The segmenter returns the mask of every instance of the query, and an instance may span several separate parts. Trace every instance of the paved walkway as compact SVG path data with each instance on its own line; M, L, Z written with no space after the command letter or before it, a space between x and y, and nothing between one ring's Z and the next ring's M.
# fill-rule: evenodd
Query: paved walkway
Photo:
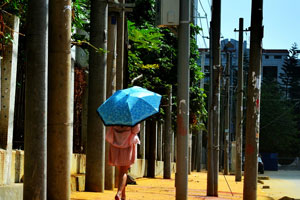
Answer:
M200 173L194 172L188 177L188 200L199 199L242 199L243 186L243 182L235 182L235 176L229 175L230 176L219 175L219 197L206 197L206 187L207 175L204 171ZM175 185L174 174L170 180L161 178L163 177L158 177L154 179L144 178L136 179L137 185L127 185L127 200L175 200ZM103 193L81 192L76 192L72 193L71 200L113 200L116 192L116 188L114 191L106 191ZM264 192L260 189L262 185L258 183L258 199L265 200L269 199Z

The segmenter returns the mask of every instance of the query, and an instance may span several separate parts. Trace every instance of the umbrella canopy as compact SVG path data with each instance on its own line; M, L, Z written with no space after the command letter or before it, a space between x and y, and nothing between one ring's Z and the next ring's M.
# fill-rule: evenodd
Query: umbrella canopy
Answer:
M140 87L136 86L133 87L117 91L102 104L97 110L98 113L106 126L113 125L118 125L133 126L145 119L158 112L159 112L159 108L161 99L161 95Z

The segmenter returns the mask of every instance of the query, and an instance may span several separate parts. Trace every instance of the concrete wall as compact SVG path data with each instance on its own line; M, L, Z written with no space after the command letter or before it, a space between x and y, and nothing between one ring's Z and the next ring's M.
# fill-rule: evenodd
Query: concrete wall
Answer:
M14 150L13 149L11 158L12 164L10 170L11 168L11 174L10 178L12 184L8 185L4 185L4 176L1 174L5 173L4 170L3 166L6 159L7 154L6 150L1 149L0 152L0 200L22 200L23 198L23 184L21 184L23 175L24 173L24 152L19 150Z
M13 150L12 152L12 156L11 174L10 179L11 177L11 183L18 183L22 182L21 180L24 174L24 152L20 150ZM4 164L7 155L6 150L0 149L0 185L4 185L4 180L3 180L5 176L3 176L4 170Z
M22 200L23 198L23 184L19 183L15 184L8 185L2 186L0 186L0 200Z
M18 150L13 150L12 153L11 179L10 181L15 184L8 185L4 185L2 181L0 184L0 200L5 199L22 199L23 191L23 185L18 183L23 182L24 168L24 151ZM71 191L85 191L85 178L86 160L86 156L83 154L73 154L71 162ZM132 177L136 178L140 178L146 176L147 176L147 160L143 159L137 159L135 163L131 167L129 173ZM156 161L155 170L155 176L163 176L163 161ZM5 161L6 151L2 149L0 150L0 174L4 173L4 169L2 166ZM176 163L172 162L171 166L172 168L172 172L175 173L176 169ZM0 176L0 181L3 179L3 176Z
M147 160L141 159L137 159L136 161L131 167L129 171L129 175L130 175L135 178L140 178L145 176L146 178L147 174ZM156 161L155 172L155 176L163 176L163 166L164 162L162 161ZM177 163L173 162L171 164L171 169L172 173L175 173L176 169L176 164Z

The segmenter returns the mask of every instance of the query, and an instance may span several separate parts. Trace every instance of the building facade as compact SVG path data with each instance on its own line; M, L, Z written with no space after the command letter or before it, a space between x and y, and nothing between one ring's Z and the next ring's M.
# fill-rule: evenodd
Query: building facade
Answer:
M285 49L263 49L262 54L262 69L261 73L262 75L262 79L266 78L270 79L274 79L281 83L280 74L280 73L284 73L282 69L284 64L285 59L287 58L289 54L289 50ZM233 73L238 69L238 41L233 39L225 39L221 41L221 63L224 68L226 66L226 45L232 47L228 49L227 49L230 53L231 61L231 69ZM209 49L207 48L200 48L199 50L200 54L204 53L205 55L205 71L208 75L209 71L209 66L210 60ZM250 50L247 48L247 44L245 40L244 43L244 53L248 58L249 61L249 54ZM201 59L200 58L199 64L201 63Z

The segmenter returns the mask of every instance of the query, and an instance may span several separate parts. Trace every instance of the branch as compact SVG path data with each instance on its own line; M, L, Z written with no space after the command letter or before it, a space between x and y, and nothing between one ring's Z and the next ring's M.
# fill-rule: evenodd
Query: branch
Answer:
M81 45L86 44L91 47L97 52L102 53L106 53L108 52L102 49L103 48L98 48L90 43L84 40L85 41L72 41L71 44L78 46L83 46Z
M7 5L7 2L6 2L0 6L0 9L6 5Z
M132 85L136 80L137 80L141 79L143 76L143 74L140 75L134 78L131 82Z
M8 28L9 30L18 34L22 36L25 36L25 34L15 31L14 29L6 25L3 19L2 20L4 27ZM5 4L4 2L4 4L0 6L0 12L2 12L10 16L12 16L14 15L2 9L2 6L6 5Z
M21 33L17 31L16 31L8 26L4 23L4 26L9 29L9 30L18 34L25 37L25 34Z

